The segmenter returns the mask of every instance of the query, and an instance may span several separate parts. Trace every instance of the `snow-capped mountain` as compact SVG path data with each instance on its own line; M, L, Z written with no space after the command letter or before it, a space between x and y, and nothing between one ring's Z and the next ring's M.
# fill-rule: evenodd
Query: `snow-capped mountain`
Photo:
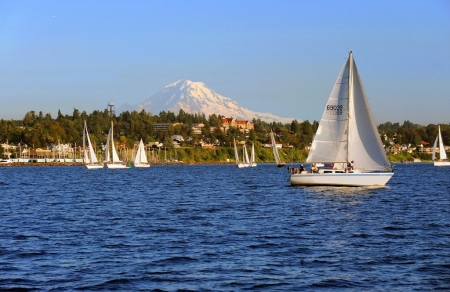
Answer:
M241 106L235 101L227 97L222 96L209 88L202 82L193 82L189 80L180 80L167 86L162 90L143 102L133 106L126 104L122 105L118 110L121 112L127 110L134 110L141 111L142 109L156 115L163 111L170 111L178 114L180 109L188 113L204 113L206 116L214 114L246 120L260 119L267 122L277 122L288 123L292 122L293 118L282 118L269 113L255 112Z

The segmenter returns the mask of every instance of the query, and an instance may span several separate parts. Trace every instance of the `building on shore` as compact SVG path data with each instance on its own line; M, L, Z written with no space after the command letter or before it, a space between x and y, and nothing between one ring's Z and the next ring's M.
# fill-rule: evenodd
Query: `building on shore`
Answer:
M238 128L242 133L246 133L250 132L250 130L254 129L254 124L251 122L247 120L237 120L231 117L229 118L222 117L224 118L221 119L222 129L225 134L228 131L230 127Z

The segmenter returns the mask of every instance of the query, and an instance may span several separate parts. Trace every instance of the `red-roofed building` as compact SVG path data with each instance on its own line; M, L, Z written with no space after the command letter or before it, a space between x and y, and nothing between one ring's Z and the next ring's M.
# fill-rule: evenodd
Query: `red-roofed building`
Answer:
M244 133L248 133L250 130L254 129L254 124L251 122L247 120L237 120L231 117L229 118L225 118L225 117L221 119L222 127L223 131L226 133L230 127L232 127L239 128L240 132Z

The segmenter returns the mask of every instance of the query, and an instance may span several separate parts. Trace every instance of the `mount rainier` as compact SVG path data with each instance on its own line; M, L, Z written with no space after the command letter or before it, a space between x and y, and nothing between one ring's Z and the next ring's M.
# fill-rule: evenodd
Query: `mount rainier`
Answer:
M227 97L222 96L209 88L202 82L193 82L189 80L180 80L172 84L168 85L161 91L155 94L148 99L136 105L125 104L119 107L119 112L130 110L134 110L139 111L144 110L153 114L158 114L162 111L170 111L178 114L180 109L188 113L203 113L207 116L214 114L246 120L259 119L268 122L277 122L288 123L292 122L295 118L282 118L269 113L255 112L241 106L235 101Z

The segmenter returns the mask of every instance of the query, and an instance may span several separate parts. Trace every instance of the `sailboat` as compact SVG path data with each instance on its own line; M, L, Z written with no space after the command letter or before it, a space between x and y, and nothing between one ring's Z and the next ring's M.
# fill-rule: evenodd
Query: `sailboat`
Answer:
M393 175L392 168L388 160L379 136L353 57L351 50L349 56L340 73L326 105L309 153L306 162L311 164L324 163L329 168L320 168L314 173L303 172L301 173L291 172L290 177L291 185L322 185L345 186L384 186ZM351 168L347 168L350 161L354 161Z
M113 123L111 120L111 127L108 134L107 138L105 154L105 158L106 158L105 162L107 162L107 167L111 169L123 169L128 167L124 164L122 162L119 158L116 151L114 144L113 137ZM111 143L111 152L109 149Z
M255 161L255 155L254 142L252 142L252 146L250 158L249 165L249 167L256 167L257 165L257 163Z
M437 136L433 146L432 160L434 160L434 166L450 166L450 161L448 161L443 142L441 133L440 126L438 126L439 129L438 136ZM436 159L436 151L438 140L439 142L439 152L440 158L437 162Z
M281 162L277 148L275 139L274 134L271 129L270 135L271 139L271 143L273 152L277 166L278 167L285 167L287 163Z
M94 150L91 143L87 126L86 121L84 123L83 139L83 143L84 161L86 163L86 167L89 169L101 169L103 168L103 164L99 164ZM89 154L86 148L86 137L88 142Z
M134 162L134 166L140 168L150 167L150 165L148 162L145 150L144 144L142 139L141 138L139 145Z
M244 168L249 167L248 154L246 155L247 152L245 146L244 144L243 151L243 162L240 162L238 151L235 139L234 140L234 148L236 164L238 168Z

